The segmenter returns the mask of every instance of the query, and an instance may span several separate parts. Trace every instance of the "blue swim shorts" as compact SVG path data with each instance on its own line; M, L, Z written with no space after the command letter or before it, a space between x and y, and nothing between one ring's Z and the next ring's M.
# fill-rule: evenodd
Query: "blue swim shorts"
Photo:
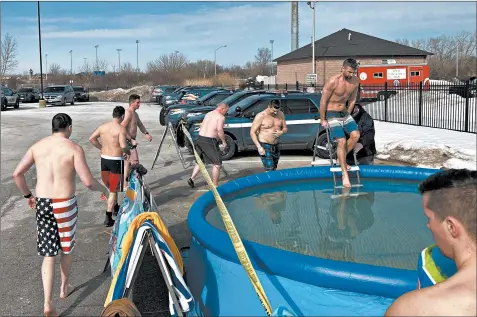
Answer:
M279 144L272 144L264 143L260 142L261 146L263 147L265 151L265 155L261 156L261 160L264 167L265 171L272 171L277 169L278 164L280 157L280 148Z
M326 115L330 131L330 140L335 139L346 138L345 131L348 135L354 131L359 131L358 126L352 116L346 111L336 112L338 111L327 111Z

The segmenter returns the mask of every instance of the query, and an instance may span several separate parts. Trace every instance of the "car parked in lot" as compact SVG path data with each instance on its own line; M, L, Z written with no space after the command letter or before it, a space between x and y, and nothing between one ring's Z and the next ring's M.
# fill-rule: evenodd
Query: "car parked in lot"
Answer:
M305 150L309 150L313 149L316 140L317 132L323 130L320 134L324 131L319 123L319 106L321 98L321 93L298 93L262 94L250 96L230 107L226 115L224 129L227 146L226 150L222 152L222 159L227 160L231 158L238 152L257 149L250 136L250 130L253 120L258 113L266 109L271 100L278 100L287 122L288 132L280 138L281 148L285 150L290 149ZM194 141L198 136L201 122L203 118L192 118L189 131ZM190 146L186 141L186 146Z
M84 87L80 86L73 86L73 89L75 93L75 100L78 101L85 101L85 102L89 101L89 93Z
M38 102L40 99L40 93L38 89L37 88L29 87L21 87L17 92L21 102Z
M20 102L20 98L16 92L11 90L7 87L1 87L1 111L2 111L6 110L8 106L12 106L16 109L20 108L19 107Z
M460 84L449 86L449 94L454 94L458 95L463 98L472 98L477 97L477 77L470 77L470 78L466 80Z
M56 85L50 86L44 89L43 97L47 104L58 104L64 106L68 103L74 106L75 98L75 93L73 87L70 85Z
M156 97L157 103L162 106L164 106L167 99L172 99L180 97L179 98L183 96L185 91L189 89L200 88L202 88L199 86L181 86L169 93L164 93L161 95Z
M150 102L154 102L158 103L160 97L164 94L172 93L172 92L181 87L176 86L166 85L158 85L153 88L151 93Z
M160 122L162 126L167 122L172 122L173 126L177 126L178 122L182 119L182 114L188 109L198 107L210 107L214 108L221 102L227 98L235 93L235 91L223 90L216 90L218 91L213 91L199 98L195 101L190 101L186 103L182 103L170 106L165 110L161 108L161 112L164 110L165 120L164 124Z
M200 98L201 97L213 91L217 90L221 90L223 88L217 88L213 87L213 88L208 87L206 88L193 88L185 89L176 94L166 96L162 106L167 108L167 107L171 105L176 104L181 100L181 98L188 94L190 95L194 95Z

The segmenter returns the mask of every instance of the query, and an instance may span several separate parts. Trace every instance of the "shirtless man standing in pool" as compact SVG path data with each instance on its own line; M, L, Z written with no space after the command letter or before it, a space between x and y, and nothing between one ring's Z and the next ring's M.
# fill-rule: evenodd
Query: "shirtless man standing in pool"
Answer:
M44 257L41 270L44 290L44 314L48 316L58 316L52 302L55 265L55 257L61 252L60 266L61 270L61 277L60 298L65 299L74 289L68 282L72 261L71 253L74 249L78 210L75 193L76 189L76 174L78 174L83 184L91 190L101 192L106 195L108 190L94 178L86 162L84 151L81 146L69 140L72 132L72 118L66 114L60 113L54 116L52 120L52 135L42 139L29 148L13 173L13 177L17 186L28 201L29 208L36 209L37 235L37 251L39 255ZM34 165L36 166L36 175L37 181L35 195L32 194L27 185L24 174Z
M277 168L280 156L279 142L279 138L288 131L284 115L280 108L280 104L278 100L272 100L266 109L258 114L256 116L253 121L250 133L251 138L257 148L262 161L262 163L266 172L276 170Z
M358 79L354 74L358 65L356 60L349 58L344 61L341 73L330 78L324 86L320 106L320 122L325 129L329 127L330 139L336 139L338 146L337 153L342 172L343 187L351 187L348 174L349 167L346 163L346 156L350 151L354 149L360 135L358 127L355 121L351 115L356 101L358 87L359 83ZM347 142L345 132L351 136ZM347 101L349 105L346 110L346 105ZM356 147L355 151L360 150Z

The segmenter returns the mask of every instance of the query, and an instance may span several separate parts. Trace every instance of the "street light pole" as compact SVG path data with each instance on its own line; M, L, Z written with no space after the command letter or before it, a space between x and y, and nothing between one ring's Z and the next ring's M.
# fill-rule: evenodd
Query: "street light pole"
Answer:
M216 58L217 52L220 48L227 47L227 45L222 45L224 46L221 46L215 49L214 56L214 73L216 77L217 75L217 71Z
M273 46L274 40L270 40L271 46L271 76L275 75L274 74L274 70L273 57Z
M100 45L95 45L96 53L96 71L99 71L98 66L98 46Z
M38 1L37 4L37 13L38 25L39 43L40 63L40 76L41 94L41 98L43 101L43 79L42 60L42 53L41 36L41 32L40 13L40 1Z
M317 4L313 1L309 1L311 2L307 2L307 3L313 11L312 30L312 72L314 75L316 70L315 67L316 67L315 62L315 4Z
M139 40L136 40L137 48L137 72L139 72L139 65L138 58L139 44Z
M73 50L70 50L70 70L71 76L73 74L72 67L72 54Z
M119 65L118 74L121 70L120 55L120 51L121 53L122 49L117 49L118 53L118 67Z
M48 80L48 65L47 58L48 54L45 54L45 58L46 64L45 69L46 67L46 80Z

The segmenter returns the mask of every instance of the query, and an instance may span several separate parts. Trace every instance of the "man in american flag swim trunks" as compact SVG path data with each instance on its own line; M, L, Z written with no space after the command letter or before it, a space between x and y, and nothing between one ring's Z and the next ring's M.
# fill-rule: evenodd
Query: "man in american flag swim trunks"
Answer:
M75 235L77 223L78 208L75 195L76 189L76 173L80 178L83 184L91 190L108 194L108 189L97 181L92 175L86 161L82 147L70 140L72 129L72 120L70 116L61 112L52 118L52 135L42 139L29 148L14 172L13 176L16 184L27 200L30 208L36 209L37 231L37 249L38 255L43 256L42 272L44 292L44 314L48 316L58 316L52 302L52 290L54 281L55 261L55 256L61 252L61 277L60 298L66 298L74 289L68 282L72 261L71 253L75 245ZM34 196L28 188L24 175L35 163L37 183Z

